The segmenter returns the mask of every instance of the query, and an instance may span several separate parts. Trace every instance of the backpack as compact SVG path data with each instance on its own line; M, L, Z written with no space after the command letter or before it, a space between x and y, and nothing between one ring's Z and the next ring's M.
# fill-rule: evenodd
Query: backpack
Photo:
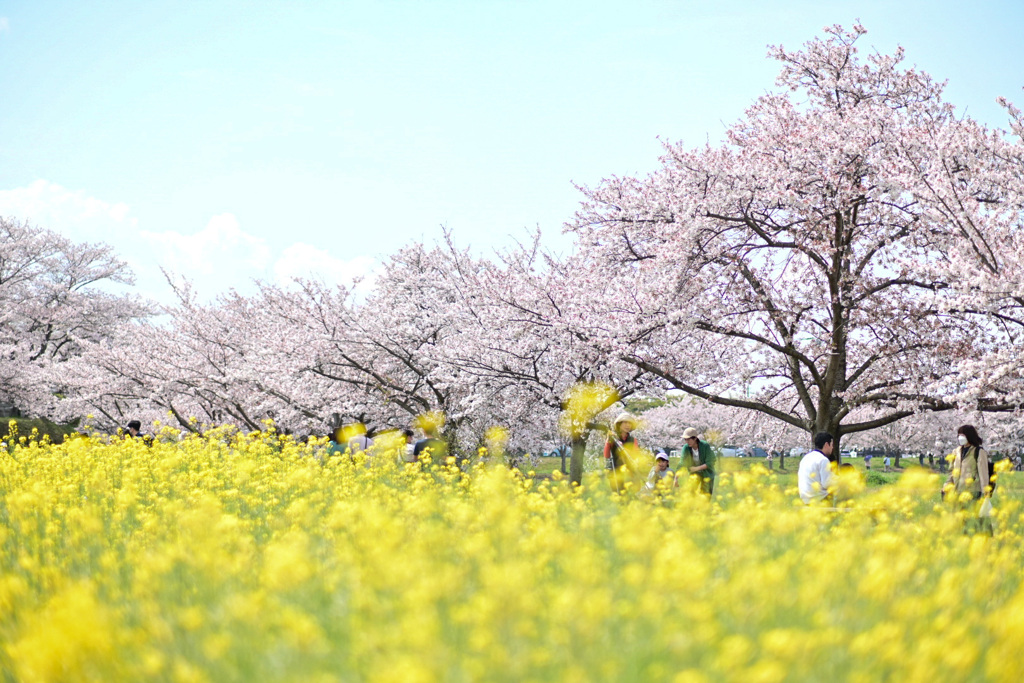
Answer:
M988 476L990 491L990 493L994 493L996 486L996 476L995 461L990 455L988 458Z

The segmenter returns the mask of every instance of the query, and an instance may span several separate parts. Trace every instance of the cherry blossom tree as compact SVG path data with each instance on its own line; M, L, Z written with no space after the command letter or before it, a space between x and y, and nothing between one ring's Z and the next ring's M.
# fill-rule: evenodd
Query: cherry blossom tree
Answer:
M372 430L412 423L418 415L439 411L446 415L446 438L471 444L495 424L515 425L517 438L536 444L542 433L555 434L556 411L538 412L536 403L523 398L522 382L511 376L481 371L485 348L480 341L496 337L480 327L487 322L505 336L505 321L483 316L478 261L449 243L432 249L416 244L394 253L366 297L358 298L348 289L305 280L286 287L262 283L257 294L247 297L232 292L203 305L187 284L175 283L179 303L164 310L165 322L124 326L111 341L93 344L68 379L74 381L76 400L66 401L66 409L99 414L107 429L150 407L188 429L226 422L256 430L270 417L283 427L326 431L344 422L360 421Z
M922 412L878 430L855 435L850 443L858 448L881 447L895 455L907 452L932 454L933 458L945 456L958 447L957 430L964 424L975 425L984 441L985 448L991 452L1011 453L1019 449L1024 433L1024 417L1020 411L997 411L953 410L941 412Z
M137 297L117 292L117 285L130 285L133 281L132 273L108 245L76 243L56 233L10 219L0 218L0 400L12 402L34 413L49 416L55 415L57 396L65 392L61 369L65 362L81 353L83 345L103 339L122 322L142 318L150 313L151 307Z
M921 71L903 66L903 51L859 57L857 44L866 30L834 26L796 52L774 47L770 53L782 63L778 91L761 96L727 132L726 144L695 149L668 143L659 169L646 178L612 177L595 188L582 188L586 198L569 228L589 261L580 278L620 282L621 294L612 301L585 297L567 316L600 347L682 391L718 404L758 411L806 432L829 431L837 437L885 426L924 410L952 410L956 387L939 387L944 380L956 381L958 365L984 354L996 359L1019 333L1019 318L999 317L997 302L1019 306L1019 259L1022 193L1017 145L1006 131L991 130L963 115L942 99L943 86ZM999 408L999 398L985 385L973 394L983 407ZM874 409L869 418L856 419L868 405Z
M579 297L593 295L582 290L589 284L576 276L577 262L547 253L541 247L539 234L530 241L501 252L496 259L485 261L461 286L477 324L476 332L450 351L448 361L491 386L502 387L503 418L515 425L541 427L550 437L556 419L563 418L558 422L571 450L570 481L582 482L584 455L591 432L610 429L599 418L600 414L636 392L652 388L645 384L647 373L596 346L563 318ZM577 391L581 385L610 386L610 391ZM569 429L564 415L571 414ZM544 438L535 429L534 439Z
M965 239L951 248L951 257L931 264L934 278L950 282L955 297L937 297L936 305L963 314L986 317L990 323L985 343L976 344L972 354L954 367L956 372L940 375L932 390L953 395L960 405L989 412L1018 412L1024 404L1024 360L1019 352L1024 326L1024 260L1020 256L1024 251L1024 117L1019 109L1004 98L999 98L1010 119L1010 135L992 134L986 137L982 151L968 158L972 168L973 192L970 197L987 209L984 234L977 239ZM966 235L977 233L979 228L951 213L949 221ZM982 252L981 266L975 264L962 253L970 250Z
M171 281L179 302L163 309L163 319L122 325L107 339L88 345L79 359L65 371L66 383L73 388L64 402L65 410L96 415L96 425L111 430L131 418L168 420L186 430L199 431L210 425L233 424L248 430L260 430L271 419L284 428L323 431L333 405L328 387L318 385L317 378L304 375L307 345L300 326L284 324L271 308L272 297L245 297L231 291L208 304L201 303L189 283Z
M438 411L445 415L445 437L452 441L472 411L473 387L461 374L459 369L444 362L444 348L473 325L462 305L462 298L452 277L453 261L446 250L413 244L390 256L373 288L363 301L346 300L339 291L308 285L303 294L314 341L315 357L309 367L311 373L326 380L339 382L358 392L368 402L374 402L390 410L391 419L408 423L421 414Z
M263 357L274 357L276 366L289 369L291 375L278 378L273 387L286 382L315 389L316 396L308 394L300 402L295 392L274 389L296 406L301 402L308 413L327 414L331 421L361 421L373 429L412 424L420 414L439 412L445 415L444 436L452 442L478 440L507 393L502 386L489 385L451 359L465 355L457 350L479 334L479 321L468 307L470 274L480 262L449 244L431 248L415 243L390 256L365 297L356 297L350 290L313 281L297 281L293 287L263 286L253 306L267 316L276 332L263 341ZM264 382L264 391L271 388L269 380ZM262 378L272 377L262 370Z

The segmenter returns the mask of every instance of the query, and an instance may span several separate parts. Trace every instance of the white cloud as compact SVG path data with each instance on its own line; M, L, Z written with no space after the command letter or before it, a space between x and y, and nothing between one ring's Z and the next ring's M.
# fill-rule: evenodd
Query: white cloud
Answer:
M277 259L273 267L274 278L281 284L287 284L296 278L307 279L320 279L326 283L351 285L354 280L359 279L365 282L371 279L376 262L372 257L358 256L348 260L338 258L319 248L300 242L291 245L284 250Z
M136 276L138 290L141 295L158 299L157 291L166 288L158 269L153 268L152 262L136 254L134 246L137 242L138 222L127 204L106 202L91 196L81 190L71 190L55 183L40 179L26 186L0 191L0 216L24 222L36 227L57 232L77 242L105 243L114 247L118 256L126 262ZM156 270L155 276L146 278L147 271Z
M250 272L249 277L258 277L271 262L271 250L262 238L252 236L241 230L238 220L233 214L225 213L211 218L203 230L190 235L185 235L175 231L169 231L157 233L143 231L139 234L152 248L155 256L163 267L188 277L199 275L206 276L227 274L231 272Z
M130 215L130 207L123 203L111 203L91 197L81 190L70 190L60 185L39 179L26 186L9 190L0 190L0 215L26 221L36 226L57 231L79 241L97 242L97 235L105 235L113 232L116 237L126 237L137 229L137 220Z
M139 223L127 204L108 202L89 195L84 190L72 190L45 180L37 180L26 186L0 192L0 215L26 221L41 228L51 229L79 242L102 242L112 245L137 276L137 292L143 296L170 303L173 295L161 272L161 268L192 281L198 293L205 298L210 298L232 287L245 291L254 278L264 278L273 261L272 251L263 239L244 233L234 215L227 213L211 217L203 229L189 235L176 231L154 232L140 230Z
M203 230L190 235L170 231L158 233L142 232L141 237L162 268L173 274L190 280L201 298L208 299L233 288L243 294L252 292L254 279L271 280L287 287L294 279L318 279L328 284L352 286L359 279L358 290L364 293L374 280L376 262L372 257L358 256L348 259L339 258L318 247L301 242L293 243L276 255L264 239L245 233L234 214L226 213L212 217Z
M141 229L128 204L108 202L45 180L37 180L27 186L0 191L0 216L26 221L41 228L52 229L80 242L102 242L112 245L137 276L136 290L140 295L167 303L173 303L173 295L160 270L190 280L201 299L209 300L232 288L243 293L252 292L255 279L270 280L286 285L296 278L321 280L326 283L352 286L354 280L360 279L359 291L365 292L373 282L376 260L366 256L339 257L310 244L296 242L277 254L263 238L246 233L233 213L213 215L202 229L190 234L177 231L152 232Z

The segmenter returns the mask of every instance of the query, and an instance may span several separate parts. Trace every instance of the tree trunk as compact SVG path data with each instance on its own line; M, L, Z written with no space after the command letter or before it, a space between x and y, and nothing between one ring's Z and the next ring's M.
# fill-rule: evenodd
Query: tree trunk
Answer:
M570 470L570 482L579 485L582 483L582 479L585 451L589 434L589 430L585 430L583 434L572 437L570 444L571 449Z
M818 432L825 432L831 435L833 439L832 444L832 456L831 458L837 467L842 464L840 452L840 444L842 433L842 429L835 416L829 414L836 412L836 407L831 401L821 403L823 410L819 414L819 418L815 427L814 433L811 434L811 448L814 448L814 438Z
M461 450L458 438L458 424L446 424L440 431L441 439L447 444L447 455L455 458L456 466L461 469L468 458ZM442 459L439 463L435 457L435 464L445 465Z

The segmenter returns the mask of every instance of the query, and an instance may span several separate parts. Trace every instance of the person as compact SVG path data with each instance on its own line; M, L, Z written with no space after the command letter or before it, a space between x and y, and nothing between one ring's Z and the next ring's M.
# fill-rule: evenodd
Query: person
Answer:
M344 436L344 428L339 426L333 430L330 435L330 439L326 451L326 456L328 457L345 454L347 447Z
M699 480L699 491L707 496L711 496L713 492L716 474L717 457L709 442L700 439L695 428L690 427L684 430L683 436L686 445L682 449L682 455L679 473L677 477L685 475Z
M154 437L150 435L141 432L141 422L138 420L132 420L127 423L124 435L124 439L137 439L141 441L146 445L151 447L154 442Z
M658 449L655 456L655 463L649 473L646 481L641 491L641 495L651 495L660 489L664 489L674 483L674 473L670 468L670 464L669 455L662 449Z
M866 470L871 470L871 465L872 453L865 453L864 457L865 467Z
M637 425L636 419L627 412L623 412L614 421L612 430L607 437L604 449L604 455L606 467L609 471L609 482L613 491L622 492L628 487L627 480L636 476L636 466L639 453L639 446L632 434Z
M889 472L891 467L891 460L890 455L886 454L883 460L884 472Z
M373 445L373 439L367 436L366 426L358 422L351 425L346 431L349 435L347 441L347 451L350 455L354 456L359 453L370 454L369 450Z
M765 456L767 464L769 471L773 471L773 463L774 457L772 451L768 451Z
M404 462L414 462L418 459L414 453L415 443L413 430L408 428L403 428L402 433L405 444L404 450L402 454Z
M833 436L826 432L818 432L814 438L814 450L810 451L801 459L798 470L798 486L800 498L805 505L828 502L831 491L835 486L831 465L833 458Z
M865 484L864 479L852 464L848 463L844 463L839 466L835 483L835 499L836 503L844 502L852 499L858 493L864 490Z
M991 485L988 453L982 448L982 439L973 425L963 425L957 431L959 446L954 451L952 471L944 491L952 491L952 499L955 505L964 506L972 501L991 495L992 489Z
M430 425L425 425L421 427L425 437L421 439L414 444L412 453L414 461L418 461L422 456L429 455L433 463L444 464L447 457L448 451L447 445L439 436L437 427Z

